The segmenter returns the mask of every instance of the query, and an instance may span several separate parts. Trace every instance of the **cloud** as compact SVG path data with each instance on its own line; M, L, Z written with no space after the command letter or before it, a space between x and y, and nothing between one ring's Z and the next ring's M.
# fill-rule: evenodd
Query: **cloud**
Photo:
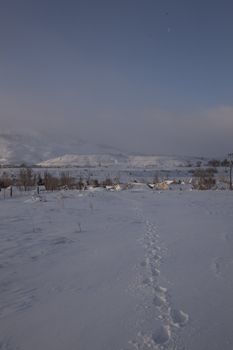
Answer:
M233 131L233 106L216 106L216 107L203 110L195 114L191 114L191 119L189 128L189 132L190 142L194 150L196 149L199 154L226 155L233 147L232 137Z
M233 106L218 106L218 107L211 109L207 110L205 114L206 114L206 121L209 125L210 124L218 131L222 131L228 133L228 132L232 133L233 129Z
M150 153L200 155L223 156L233 149L233 142L232 138L233 132L233 106L215 106L217 107L204 109L197 111L176 111L158 110L156 109L152 111L146 110L135 121L131 123L132 139L133 144L137 151L141 150ZM122 133L124 136L125 129Z
M58 135L71 139L85 139L92 143L103 143L132 152L152 154L176 154L222 156L233 150L233 105L221 105L200 110L183 110L163 108L146 107L140 102L131 100L128 104L112 103L91 101L87 104L80 101L69 103L63 100L61 102L53 100L27 95L22 92L22 96L6 95L1 94L0 100L1 108L1 132L5 128L11 129L13 132L33 130L48 134Z

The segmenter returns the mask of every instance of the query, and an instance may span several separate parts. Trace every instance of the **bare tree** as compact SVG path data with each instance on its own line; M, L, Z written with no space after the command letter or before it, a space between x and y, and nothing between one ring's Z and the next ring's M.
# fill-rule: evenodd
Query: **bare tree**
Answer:
M208 190L214 187L216 183L216 181L214 177L215 169L213 168L209 168L205 169L199 168L193 172L193 176L197 179L196 180L193 184L195 189L204 190Z
M65 187L69 189L73 188L74 184L74 179L70 176L69 172L61 172L60 175L60 184L63 189Z
M36 176L33 172L32 169L28 168L24 168L20 170L19 177L19 186L23 186L24 190L27 191L30 187L35 186L36 180Z
M53 191L59 189L60 186L59 179L53 176L48 172L45 172L44 175L44 183L46 190L51 191Z
M0 189L2 188L6 188L13 185L13 180L9 175L8 173L4 172L0 178Z

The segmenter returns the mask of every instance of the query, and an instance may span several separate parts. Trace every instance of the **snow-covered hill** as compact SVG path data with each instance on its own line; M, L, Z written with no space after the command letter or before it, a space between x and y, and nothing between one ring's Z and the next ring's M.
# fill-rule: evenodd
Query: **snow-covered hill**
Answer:
M55 159L52 163L57 162L56 159L59 159L68 153L69 157L65 156L60 165L67 164L67 162L72 164L75 163L75 158L73 155L81 154L86 155L98 154L99 155L109 153L117 155L120 151L105 145L97 145L78 139L66 139L64 140L60 137L54 137L54 136L35 133L31 133L27 135L18 133L18 134L9 133L9 132L7 133L0 133L0 165L19 165L23 163L30 165L35 164L55 158ZM95 159L95 155L90 157L90 162L96 164L102 160Z
M44 161L38 164L39 165L43 167L62 167L73 166L88 167L109 166L113 165L120 164L123 162L126 163L127 158L115 155L110 155L106 154L104 155L100 154L84 155L66 154L66 155Z
M53 137L42 134L31 133L27 135L23 134L3 133L0 136L0 165L19 165L23 163L30 165L38 165L44 167L59 167L78 166L83 167L114 166L128 168L145 168L151 167L161 169L172 169L187 166L191 164L195 165L200 158L179 156L137 155L129 155L122 151L111 147L107 145L100 145L92 144L83 140L76 139L67 141L57 137Z
M22 163L31 164L55 156L52 148L47 146L45 142L43 141L41 137L36 137L31 135L13 134L9 133L0 134L0 164L13 164L18 165Z
M170 169L184 166L188 166L189 162L194 162L194 160L189 157L161 156L130 156L129 159L129 164L133 167L154 167L166 169Z
M66 154L66 155L47 160L42 162L38 163L39 166L44 167L70 167L74 166L85 167L96 167L103 166L108 167L113 166L121 168L154 168L166 170L170 170L175 169L181 167L186 167L190 165L195 165L200 158L189 157L161 156L151 156L143 155L145 156L130 155L128 156L120 154L94 154L88 155ZM206 162L202 160L204 165Z

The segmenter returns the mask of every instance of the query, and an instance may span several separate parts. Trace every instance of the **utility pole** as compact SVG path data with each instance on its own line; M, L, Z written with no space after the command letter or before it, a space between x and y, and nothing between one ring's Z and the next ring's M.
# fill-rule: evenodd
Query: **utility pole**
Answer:
M233 160L233 153L229 153L228 155L229 161L229 165L230 173L229 171L230 181L230 190L231 190L233 189L232 186L232 174Z

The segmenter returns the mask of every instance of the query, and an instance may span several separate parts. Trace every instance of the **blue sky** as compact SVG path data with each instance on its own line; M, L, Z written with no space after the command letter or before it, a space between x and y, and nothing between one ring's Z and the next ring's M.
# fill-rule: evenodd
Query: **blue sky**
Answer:
M37 130L108 143L135 152L175 154L224 154L233 149L232 135L233 127L233 0L214 1L186 0L63 0L31 1L1 0L0 7L0 114L2 128Z

